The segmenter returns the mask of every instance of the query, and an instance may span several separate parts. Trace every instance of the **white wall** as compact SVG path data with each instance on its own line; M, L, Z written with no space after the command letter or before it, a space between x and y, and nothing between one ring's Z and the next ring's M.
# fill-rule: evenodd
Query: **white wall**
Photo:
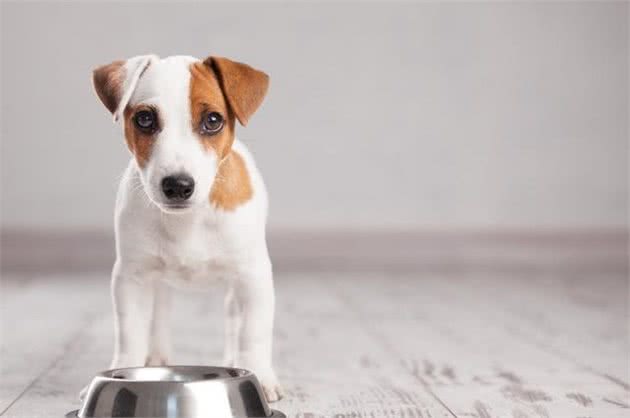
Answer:
M2 3L2 94L1 203L3 227L110 228L116 181L128 157L120 132L91 91L90 70L98 64L142 53L207 55L216 54L243 60L272 74L272 86L267 102L248 128L239 130L241 138L251 145L271 191L271 222L274 227L559 227L618 226L626 224L628 147L628 3L570 2L505 4L479 3L416 4L406 3L350 3L164 4L107 2L98 4Z

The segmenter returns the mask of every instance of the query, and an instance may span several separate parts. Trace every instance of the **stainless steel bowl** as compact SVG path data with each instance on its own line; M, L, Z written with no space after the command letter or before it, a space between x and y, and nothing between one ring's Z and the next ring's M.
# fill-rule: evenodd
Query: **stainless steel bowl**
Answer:
M140 367L109 370L98 374L91 382L81 410L71 412L66 416L83 418L94 417L219 418L234 418L263 417L284 418L285 415L268 407L263 391L255 375L247 370L231 368L196 366L170 366L166 367Z

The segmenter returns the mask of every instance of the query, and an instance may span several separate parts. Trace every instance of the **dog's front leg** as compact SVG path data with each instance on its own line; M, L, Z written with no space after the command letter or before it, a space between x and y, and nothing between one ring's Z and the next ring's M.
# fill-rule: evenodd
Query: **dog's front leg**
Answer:
M114 315L115 338L113 359L111 365L111 369L126 367L143 366L148 357L149 351L149 344L155 292L153 282L149 280L142 280L129 272L117 262L112 275L112 296Z
M140 281L135 275L128 273L124 267L117 261L113 268L111 286L111 293L113 305L115 336L113 358L110 367L112 369L137 366L143 366L147 357L149 342L151 319L153 314L154 290L152 281ZM81 390L79 397L82 401L87 394L88 386Z
M278 400L282 397L282 391L272 367L272 336L275 299L273 287L271 264L266 262L264 268L248 270L239 274L234 287L237 304L240 309L240 334L238 340L238 352L236 360L238 366L254 371L259 378L268 401L272 402Z
M169 328L170 322L171 301L172 297L171 290L162 280L155 280L153 283L153 307L151 319L148 353L145 361L145 365L150 366L160 366L167 365L170 357L171 349L170 332Z
M242 311L236 296L235 288L232 286L228 288L225 298L225 333L224 352L223 365L227 367L235 367L237 364L239 338L242 324Z

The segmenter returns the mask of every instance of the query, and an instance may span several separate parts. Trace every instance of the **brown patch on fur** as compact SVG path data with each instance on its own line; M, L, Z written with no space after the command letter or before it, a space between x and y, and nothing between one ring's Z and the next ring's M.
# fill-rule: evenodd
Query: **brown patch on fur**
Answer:
M250 200L253 194L250 178L243 158L236 152L232 150L220 165L210 194L210 201L215 207L227 210L233 210L240 205Z
M212 69L203 63L199 62L191 65L190 70L191 74L190 89L191 122L193 131L198 133L200 139L206 150L216 152L218 159L221 160L226 157L229 153L234 140L234 130L235 120L234 115L229 108L222 91L219 82ZM217 112L223 116L224 120L224 127L220 132L214 135L204 135L199 131L204 117L208 112Z
M133 154L140 168L143 168L149 160L153 146L155 142L155 136L158 133L152 134L148 134L137 129L133 119L134 115L139 111L145 109L150 109L140 104L139 106L133 107L128 106L124 111L124 132L128 148Z
M243 158L237 153L231 149L234 139L235 116L226 100L218 78L212 68L204 63L193 63L191 67L190 100L193 131L197 132L201 142L207 152L215 152L219 161L219 168L209 196L210 201L215 207L227 210L232 210L251 199L253 192L249 175ZM208 112L218 112L223 116L225 125L221 131L214 135L205 135L201 133L200 128L203 119Z
M108 110L113 114L116 110L122 94L122 86L125 78L124 61L116 61L109 64L96 68L93 72L93 82L94 88L99 98Z
M217 75L223 91L233 111L241 124L245 126L249 119L262 103L267 91L269 83L269 79L268 75L245 64L237 62L221 57L209 57L204 62L205 65L213 69Z

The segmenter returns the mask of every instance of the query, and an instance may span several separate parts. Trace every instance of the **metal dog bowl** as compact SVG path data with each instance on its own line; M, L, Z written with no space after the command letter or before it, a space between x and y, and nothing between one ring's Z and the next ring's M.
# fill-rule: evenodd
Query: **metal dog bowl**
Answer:
M231 368L196 366L169 366L165 367L141 367L110 370L98 374L91 382L81 410L69 412L66 417L87 418L92 417L219 418L246 418L250 417L285 418L285 415L268 407L263 391L255 375L247 370Z

